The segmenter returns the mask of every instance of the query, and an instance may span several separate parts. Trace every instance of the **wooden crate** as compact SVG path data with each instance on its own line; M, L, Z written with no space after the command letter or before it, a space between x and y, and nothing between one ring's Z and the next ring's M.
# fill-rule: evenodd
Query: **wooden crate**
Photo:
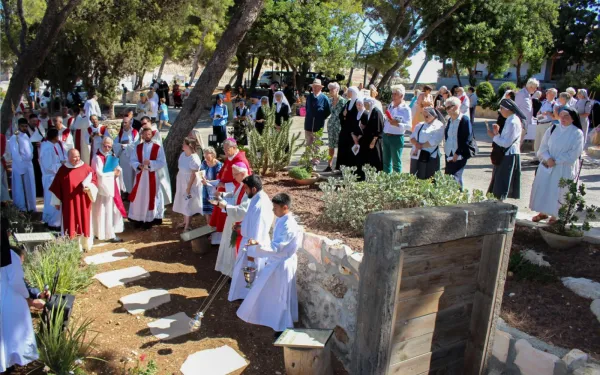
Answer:
M352 369L355 374L395 374L410 375L433 374L482 374L485 370L492 346L496 323L500 308L516 215L516 207L497 201L449 207L434 207L385 212L370 215L366 223L364 256L361 268L356 340L353 349L354 357Z

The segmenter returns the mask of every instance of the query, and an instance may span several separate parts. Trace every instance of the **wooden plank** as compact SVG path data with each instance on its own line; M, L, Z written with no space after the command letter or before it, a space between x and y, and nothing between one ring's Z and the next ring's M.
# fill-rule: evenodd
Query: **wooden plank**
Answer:
M483 237L474 237L440 244L436 244L403 250L405 257L403 271L403 277L409 277L428 273L441 268L447 268L456 265L460 265L477 263L481 255Z
M334 331L330 329L303 329L299 328L297 329L286 329L275 342L273 346L296 348L324 348Z
M432 272L415 276L403 278L401 281L401 291L408 291L414 289L429 289L439 287L459 286L469 284L475 284L477 280L477 276L479 267L479 263L471 263L473 264L461 265L453 265L449 267L440 268Z
M423 290L421 289L415 289L398 294L398 303L413 298L436 293L443 293L440 299L440 310L449 308L455 305L463 305L467 303L472 303L472 299L476 290L476 284L469 284L460 286L440 287L427 288Z
M502 254L506 239L506 235L502 234L497 235L489 235L484 237L482 253L481 254L480 266L477 278L478 290L485 294L492 296L494 295L496 288L499 270L498 268Z
M429 371L432 353L428 353L412 358L408 360L397 363L389 367L387 374L390 375L417 375Z
M55 237L49 232L39 232L35 233L12 233L18 243L35 242L41 242L52 241Z
M438 292L397 302L396 307L397 319L405 320L437 312L440 298L444 292Z
M443 310L438 312L437 317L432 344L432 351L437 350L451 346L458 342L466 340L469 338L469 331L471 315L473 304L469 304L467 305L459 306Z
M433 351L431 357L430 370L436 370L443 369L453 364L457 361L464 358L467 342L466 340L457 343L449 347Z
M432 344L433 332L401 342L397 342L392 345L392 353L390 359L390 364L392 365L426 353L431 352Z
M430 333L434 332L436 325L437 314L435 313L430 314L410 319L397 320L394 329L394 334L392 338L392 342L395 343L404 341Z
M188 232L185 232L180 235L182 241L188 241L204 236L208 235L216 231L216 227L206 226L202 226L204 227L197 228L192 230Z
M331 360L331 351L329 347L322 349L306 349L284 347L284 360L286 372L287 375L321 374L326 375L333 375L333 370Z

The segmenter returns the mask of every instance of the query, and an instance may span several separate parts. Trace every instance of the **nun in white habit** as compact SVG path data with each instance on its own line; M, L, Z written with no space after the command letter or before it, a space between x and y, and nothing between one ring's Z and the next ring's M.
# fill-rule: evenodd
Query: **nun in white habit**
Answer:
M564 200L565 189L559 188L559 182L561 178L576 180L579 168L579 159L582 153L584 138L578 113L573 108L563 108L559 113L559 119L560 123L549 128L545 133L538 151L537 156L540 161L535 178L530 199L530 209L539 213L531 221L538 222L551 216L549 223L555 223L561 205Z

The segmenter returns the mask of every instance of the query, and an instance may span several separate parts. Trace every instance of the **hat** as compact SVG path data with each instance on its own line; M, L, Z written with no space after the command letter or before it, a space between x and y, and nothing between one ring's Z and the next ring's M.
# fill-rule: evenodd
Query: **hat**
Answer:
M233 164L232 169L236 170L238 172L248 172L248 168L247 167L244 163L240 162L237 162Z
M323 87L322 83L320 79L314 79L313 84L312 82L311 86L318 86Z

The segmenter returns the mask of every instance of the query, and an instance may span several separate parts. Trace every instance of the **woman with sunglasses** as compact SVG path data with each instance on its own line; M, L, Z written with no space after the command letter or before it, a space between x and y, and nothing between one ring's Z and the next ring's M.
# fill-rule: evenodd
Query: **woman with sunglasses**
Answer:
M461 100L456 97L451 97L445 101L445 109L450 117L445 130L445 143L444 148L446 160L445 174L452 175L462 188L463 186L463 179L462 177L467 161L470 157L469 140L471 132L470 122L469 118L461 113Z

